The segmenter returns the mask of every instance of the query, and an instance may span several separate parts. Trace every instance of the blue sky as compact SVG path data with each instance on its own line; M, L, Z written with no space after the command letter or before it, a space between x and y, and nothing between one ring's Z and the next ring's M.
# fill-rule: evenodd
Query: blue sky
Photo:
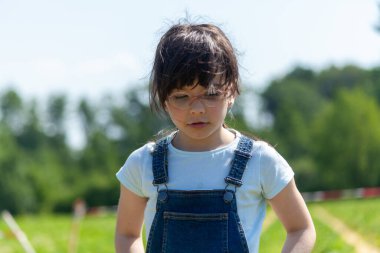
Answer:
M193 17L203 16L205 20L220 25L240 52L241 75L244 83L261 89L270 80L283 74L295 65L300 64L318 69L334 64L340 66L351 63L364 67L380 66L380 35L375 32L373 27L380 19L377 0L290 0L286 1L274 0L229 1L211 0L189 0L133 1L111 0L107 1L71 0L58 1L50 0L0 0L0 92L10 86L16 88L22 95L44 97L53 93L62 92L74 97L83 96L98 98L105 94L117 94L129 87L147 81L151 65L154 50L160 36L168 27L171 22L185 16L186 11Z

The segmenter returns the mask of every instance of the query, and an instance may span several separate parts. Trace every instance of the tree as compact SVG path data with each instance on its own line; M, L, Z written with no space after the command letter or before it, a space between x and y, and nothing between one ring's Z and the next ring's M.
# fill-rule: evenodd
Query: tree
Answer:
M318 167L321 185L325 189L330 189L371 186L376 186L380 184L380 172L379 168L380 160L379 154L380 150L380 121L379 108L374 98L366 94L361 90L352 91L344 90L338 93L337 98L331 105L324 110L320 117L316 118L313 138L315 143L314 157Z
M333 66L327 69L321 71L318 75L316 79L316 86L318 93L328 100L335 99L336 94L342 89L353 89L360 88L367 91L367 92L371 93L373 88L373 83L371 82L366 70L364 70L356 66L349 65L342 68L338 68Z
M82 98L77 109L79 114L80 119L83 129L84 134L86 135L86 139L88 139L90 135L91 136L93 132L96 132L97 128L98 128L96 120L96 116L95 109L86 99Z
M295 77L291 75L282 80L272 82L270 87L262 94L265 102L265 109L269 111L273 116L274 120L272 128L273 137L272 142L278 145L279 150L289 159L294 159L300 156L308 154L311 142L309 132L312 120L322 107L325 102L323 98L314 88L312 79L308 78L299 80L293 78Z
M19 146L19 148L28 151L32 153L37 152L40 147L41 149L46 142L46 140L41 121L37 112L37 102L33 101L27 106L29 108L25 110L25 116L23 117L25 122L22 127L19 134L15 135Z
M0 197L0 210L6 209L12 212L17 212L17 213L37 210L36 197L32 187L30 179L29 181L28 167L21 166L20 159L20 152L16 141L10 129L2 124L0 124Z
M49 128L48 129L49 134L53 136L61 136L59 137L63 139L64 142L65 132L65 125L66 117L65 119L67 99L64 95L55 95L50 97L49 98L47 108L48 124Z
M23 102L21 98L16 91L12 90L8 90L3 93L0 97L0 116L2 124L8 128L16 134L20 131L24 123L23 121L24 117L23 106Z

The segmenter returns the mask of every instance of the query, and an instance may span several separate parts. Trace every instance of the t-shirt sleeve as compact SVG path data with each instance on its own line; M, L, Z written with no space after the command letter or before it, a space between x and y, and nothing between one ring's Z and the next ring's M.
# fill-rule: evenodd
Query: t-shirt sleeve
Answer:
M121 184L131 191L137 195L141 197L145 197L144 196L142 189L142 166L143 148L141 148L133 152L128 158L125 163L116 174L117 179L119 180Z
M294 176L294 173L292 169L283 157L272 147L265 143L264 143L261 149L260 156L260 180L262 191L263 196L267 199L271 199L274 197L285 188Z

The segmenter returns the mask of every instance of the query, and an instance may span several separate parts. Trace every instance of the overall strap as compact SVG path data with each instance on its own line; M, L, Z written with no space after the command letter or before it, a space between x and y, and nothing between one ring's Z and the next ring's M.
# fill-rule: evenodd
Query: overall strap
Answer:
M168 140L168 136L157 141L154 148L152 155L153 156L152 163L153 174L154 176L153 185L166 184L168 181L168 164L167 160Z
M253 144L252 140L247 137L242 135L239 141L237 149L235 150L235 154L229 174L225 179L226 184L232 184L236 186L236 187L240 187L242 184L242 177L248 161L251 158L252 154L252 150Z

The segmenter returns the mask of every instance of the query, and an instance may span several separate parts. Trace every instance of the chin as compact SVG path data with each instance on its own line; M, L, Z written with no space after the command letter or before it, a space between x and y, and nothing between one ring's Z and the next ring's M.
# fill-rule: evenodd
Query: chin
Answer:
M215 129L214 131L209 129L187 129L187 131L183 131L184 134L189 138L191 138L197 140L201 140L209 138L211 136L212 136L218 132Z

